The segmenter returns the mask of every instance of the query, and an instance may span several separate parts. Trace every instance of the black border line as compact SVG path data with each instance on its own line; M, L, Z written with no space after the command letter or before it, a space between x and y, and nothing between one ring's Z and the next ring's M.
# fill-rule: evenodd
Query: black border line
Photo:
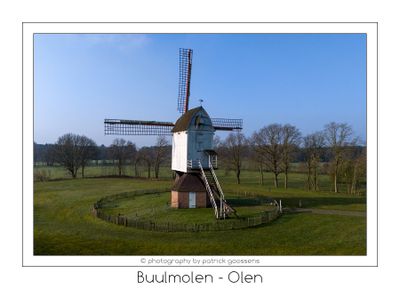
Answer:
M22 80L21 78L22 84L22 136L22 162L21 166L22 170L22 223L22 240L21 244L22 250L22 257L21 255L22 263L22 268L24 265L24 213L24 168L24 116L24 23L22 23L22 34L21 38L22 42L22 47L21 51L22 57L22 63L21 72Z
M379 22L31 22L27 22L22 22L22 267L106 267L123 267L146 268L230 268L245 268L292 267L325 267L329 268L344 267L354 267L358 268L363 267L379 267L379 193L378 195L379 183L378 179L379 175L378 155L379 153L379 123L378 119L379 113L379 103L378 99L379 93L379 39ZM376 142L377 148L377 192L376 196L377 204L377 241L376 265L276 265L254 266L241 266L237 265L227 266L159 266L133 265L41 265L24 265L24 173L23 169L24 161L24 71L24 24L117 24L376 24L376 46L377 52L376 56L377 74L376 102L377 108L377 129L376 134L377 138ZM367 50L368 46L368 33L333 33L322 32L320 33L190 33L193 34L367 34L366 45L366 89L368 84L368 80L367 76L368 72L367 60L368 56ZM76 33L73 32L69 33L33 33L33 76L34 74L34 35L37 34L133 34L131 33L89 33ZM223 258L234 258L238 255L217 256ZM163 34L161 33L133 33L136 34ZM118 255L108 255L105 257L121 257ZM95 257L99 255L81 255L88 257ZM136 257L142 256L153 257L153 255L137 255ZM181 33L170 33L173 34L189 34L186 32ZM34 130L34 111L32 124ZM270 255L260 255L260 257L267 257ZM200 257L213 256L215 255L204 255ZM368 127L367 125L366 136L368 135ZM198 255L191 255L187 257L194 257ZM175 256L176 259L184 256ZM368 88L365 95L368 96ZM63 255L51 255L54 256L65 256ZM33 91L34 89L34 80L33 82ZM368 97L367 99L367 107L368 105ZM34 108L34 100L33 102L33 110Z
M377 248L376 263L376 267L379 267L379 228L379 192L378 194L379 188L379 134L379 120L378 122L379 116L379 25L377 21L376 23L376 75L377 73L376 78L377 82L376 83L376 107L377 105L376 113L377 117L376 121L377 121L376 141L377 151L376 150L377 156L377 170L376 175L377 173L377 177L376 181L377 181L376 195L377 209L376 207L377 213L377 229L376 227L377 234L376 239L377 237Z

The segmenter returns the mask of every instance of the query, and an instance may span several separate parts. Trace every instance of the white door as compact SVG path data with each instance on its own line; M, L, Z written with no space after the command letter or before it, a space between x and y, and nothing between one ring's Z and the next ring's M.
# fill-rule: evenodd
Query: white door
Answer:
M196 208L196 192L189 192L189 208Z

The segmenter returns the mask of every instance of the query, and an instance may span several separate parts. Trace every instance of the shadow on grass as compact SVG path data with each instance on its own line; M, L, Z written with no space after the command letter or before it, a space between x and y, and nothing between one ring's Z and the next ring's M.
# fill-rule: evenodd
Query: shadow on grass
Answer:
M366 204L366 197L277 197L273 198L263 197L244 197L232 198L232 197L226 199L229 204L234 207L251 206L258 206L264 204L272 203L274 199L278 201L281 200L283 207L298 207L309 208L321 206L342 205L349 205Z
M256 197L252 198L226 198L227 203L232 206L235 207L240 207L247 206L245 207L252 206L258 206L269 202L269 199L265 198L259 198Z
M311 197L307 198L301 197L283 197L276 199L282 200L283 207L297 207L310 208L319 206L344 205L349 205L366 204L366 197L353 197L355 198L347 197Z

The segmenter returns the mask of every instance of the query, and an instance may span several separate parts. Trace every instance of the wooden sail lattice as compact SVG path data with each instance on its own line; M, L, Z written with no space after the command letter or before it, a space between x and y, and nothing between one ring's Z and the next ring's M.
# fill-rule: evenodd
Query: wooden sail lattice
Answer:
M104 131L106 135L172 135L171 131L175 123L170 122L148 121L133 120L111 119L105 119L104 124Z
M180 113L184 113L188 110L190 91L191 71L192 63L192 59L193 49L185 49L181 48L179 51L179 75L178 98L178 104L177 108Z

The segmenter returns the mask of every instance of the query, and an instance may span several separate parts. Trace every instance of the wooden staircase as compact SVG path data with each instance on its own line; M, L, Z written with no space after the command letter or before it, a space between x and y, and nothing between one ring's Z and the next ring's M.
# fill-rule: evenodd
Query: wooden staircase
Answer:
M210 200L214 210L215 217L218 219L225 219L228 215L232 213L236 215L236 210L229 205L226 201L223 192L211 163L209 163L209 169L203 169L201 162L199 160L199 166L203 180L206 186L207 191L210 197Z

